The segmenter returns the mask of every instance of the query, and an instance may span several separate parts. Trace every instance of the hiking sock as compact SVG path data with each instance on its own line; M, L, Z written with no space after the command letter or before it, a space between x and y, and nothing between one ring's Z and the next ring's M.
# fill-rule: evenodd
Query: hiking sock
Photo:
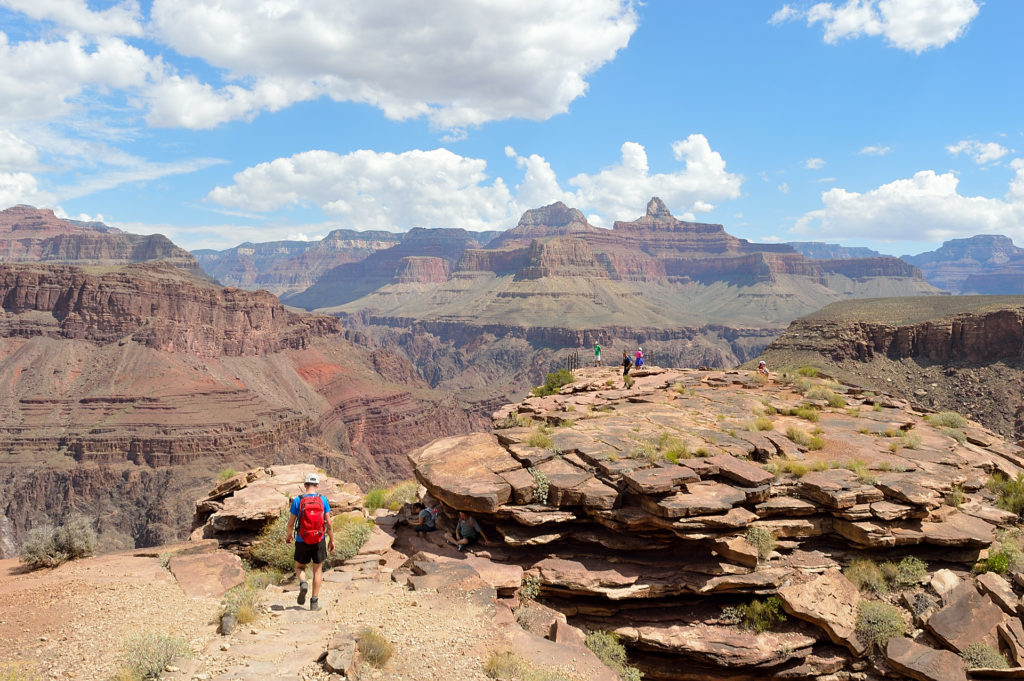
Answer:
M312 597L310 600L310 610L315 611L320 610L320 606L319 602L318 597Z
M301 581L298 595L297 602L299 605L303 605L305 602L308 589L308 583L305 581Z

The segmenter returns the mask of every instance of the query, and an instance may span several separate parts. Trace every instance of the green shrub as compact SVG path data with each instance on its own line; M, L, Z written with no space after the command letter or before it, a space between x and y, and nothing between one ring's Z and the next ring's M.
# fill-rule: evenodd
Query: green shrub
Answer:
M46 567L55 567L65 562L93 555L96 549L97 537L91 521L80 515L71 515L62 526L54 527L48 525L31 529L20 550L19 559L32 570Z
M1021 531L1015 528L1010 530L1005 530L998 533L996 540L990 548L986 558L975 565L973 569L975 573L994 572L1002 575L1021 569L1024 565L1024 550L1021 546Z
M726 608L723 612L723 618L737 624L741 627L759 633L769 631L786 620L779 597L770 596L763 600L755 599L746 604Z
M559 392L560 388L575 381L572 373L565 369L560 369L555 372L548 373L542 386L535 387L530 393L535 396L545 396L554 394Z
M953 428L948 427L939 428L942 433L956 440L960 444L964 444L966 441L966 435L960 430Z
M990 646L980 642L975 642L967 646L960 654L964 662L964 666L967 670L980 668L1001 669L1008 669L1009 665L1005 657L996 650Z
M191 652L186 641L180 637L167 634L158 634L150 632L142 632L134 635L127 640L124 646L124 659L118 671L119 678L134 679L154 679L159 677L168 663L176 657L191 657Z
M418 482L409 480L400 482L388 488L378 487L370 490L364 497L364 505L371 513L381 508L392 510L398 510L404 503L410 503L416 499L418 488Z
M787 459L773 461L765 465L765 469L777 476L783 473L789 473L799 478L806 474L809 470L808 466L800 462L794 461Z
M837 408L846 407L846 402L832 390L823 386L816 386L804 393L807 400L821 400L827 402L830 407Z
M372 666L379 669L384 666L393 654L393 646L382 633L374 629L367 627L361 630L358 635L357 647L361 657Z
M771 531L761 527L755 526L749 526L745 535L746 540L757 549L759 560L766 560L775 548L775 538Z
M858 607L855 629L855 633L858 639L870 649L883 650L889 639L895 636L904 636L906 632L906 627L900 610L893 605L877 601L861 600Z
M988 489L996 493L997 497L996 502L999 507L1012 512L1020 516L1024 511L1024 473L1018 473L1015 479L1011 480L1003 474L997 472L992 475L987 484Z
M793 427L787 427L786 434L787 438L797 444L809 448L812 443L812 436L806 432ZM821 438L815 438L819 440Z
M637 668L629 665L625 648L620 642L617 635L612 632L594 630L587 633L585 641L588 648L607 666L619 675L623 681L640 681L642 674Z
M534 600L539 596L541 583L538 577L534 575L524 575L521 583L520 594L523 598L530 600Z
M915 450L920 449L923 440L919 434L911 432L905 432L903 436L903 446L908 449Z
M967 419L958 413L950 411L947 411L929 416L928 421L934 425L942 427L957 428L962 428L967 427L968 423Z
M859 459L851 459L842 462L841 467L854 472L857 476L857 480L863 484L873 485L878 483L877 477L873 475L868 467L867 463Z
M761 431L770 431L774 429L774 425L771 419L766 416L758 416L752 423L753 427L752 430Z
M548 430L544 427L538 427L529 437L527 440L527 446L546 449L551 447L553 443Z
M928 572L927 565L924 561L913 556L906 556L896 563L889 561L882 563L880 568L890 587L900 588L917 585L926 577Z
M628 389L633 387L635 380L632 376L627 374L623 378L624 387Z
M267 524L257 539L249 548L249 557L257 563L285 573L294 572L294 544L285 542L288 521L290 514L288 508L284 508L277 518ZM369 537L373 526L373 521L362 518L345 515L331 518L335 536L335 551L328 556L328 561L333 563L342 562L354 556Z
M265 601L263 590L249 584L242 584L225 593L222 604L222 614L234 614L239 624L248 624L256 620L263 608Z
M951 487L949 492L944 497L947 504L957 508L966 501L966 496L962 485L954 483Z
M809 378L813 378L818 376L820 372L816 367L808 366L803 366L797 369L797 373L801 376Z
M528 469L533 478L536 488L533 494L533 502L541 504L547 504L550 487L550 482L548 477L544 472L532 467Z
M810 405L806 405L791 409L789 414L806 420L812 422L818 422L819 418L819 413L817 409Z
M866 558L860 558L852 561L843 571L844 576L861 592L877 594L886 593L889 589L889 584L882 570L873 560Z
M225 481L239 474L235 469L231 467L226 467L228 468L221 469L218 474L218 479L221 481Z

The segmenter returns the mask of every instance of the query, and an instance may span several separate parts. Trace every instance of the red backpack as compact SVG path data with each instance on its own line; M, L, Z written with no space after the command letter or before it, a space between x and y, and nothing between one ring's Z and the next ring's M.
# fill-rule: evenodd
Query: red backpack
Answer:
M299 506L298 535L305 544L319 544L324 538L326 521L323 503L319 494L315 494L301 497Z

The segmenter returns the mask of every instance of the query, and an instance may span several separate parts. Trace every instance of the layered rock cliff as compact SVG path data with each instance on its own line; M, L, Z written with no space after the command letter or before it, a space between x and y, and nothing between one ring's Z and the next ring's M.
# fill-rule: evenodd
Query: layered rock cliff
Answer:
M288 312L272 294L217 287L159 262L94 272L72 266L0 265L0 382L7 387L0 396L0 500L0 555L9 556L33 524L59 519L74 509L98 520L104 551L179 539L189 524L189 498L219 469L306 460L360 482L405 477L410 471L402 453L409 442L462 432L479 423L449 393L430 389L401 354L367 347L366 337L343 329L338 319Z
M1000 235L977 235L972 237L945 241L939 249L915 255L903 255L903 260L920 268L929 282L940 288L956 293L1007 294L1018 294L1022 292L1019 287L1019 275L1024 263L1024 249L1015 246L1010 238ZM972 280L976 276L987 277L982 280ZM989 280L988 275L1003 274Z
M97 222L87 223L57 218L52 210L20 205L0 211L0 263L31 262L107 266L158 260L200 276L202 272L194 257L162 235L139 235L127 233Z
M977 642L1002 650L1011 665L1024 663L1024 648L1017 647L1019 586L997 575L971 576L974 561L1020 538L998 533L1017 520L984 485L994 471L1012 477L1024 472L1024 451L971 422L954 428L892 396L817 381L777 382L746 372L638 371L634 387L625 390L615 370L584 369L555 396L530 398L495 412L496 431L438 440L409 454L417 477L450 517L460 510L474 515L491 541L478 552L500 563L521 567L544 605L558 609L579 627L615 630L646 677L663 681L875 678L905 674L916 679L966 679L958 652ZM901 626L883 636L867 624L870 608L882 609ZM878 572L880 582L865 579L869 566ZM943 660L941 670L921 660Z
M796 321L765 350L763 357L772 367L796 367L807 363L862 386L888 389L908 399L939 409L950 409L968 414L1007 437L1024 438L1024 403L1020 387L1024 381L1024 297L1000 296L962 296L946 298L920 298L877 300L835 304Z

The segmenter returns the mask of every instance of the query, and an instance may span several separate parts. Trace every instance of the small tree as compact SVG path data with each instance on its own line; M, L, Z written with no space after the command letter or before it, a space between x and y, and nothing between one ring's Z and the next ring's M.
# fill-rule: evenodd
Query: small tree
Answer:
M31 569L37 569L45 567L55 567L67 561L94 555L97 544L97 535L90 520L80 515L71 515L64 524L56 527L48 525L36 528L30 531L20 551L19 559Z

